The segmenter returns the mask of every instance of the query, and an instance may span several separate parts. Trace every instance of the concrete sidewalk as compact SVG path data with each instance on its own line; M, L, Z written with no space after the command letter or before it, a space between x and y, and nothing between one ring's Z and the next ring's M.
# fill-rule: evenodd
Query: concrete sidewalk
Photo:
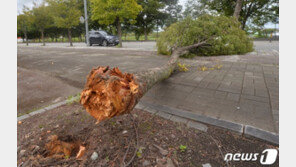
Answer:
M197 57L193 59L184 59L180 61L191 66L189 72L178 72L168 79L156 85L143 97L142 102L152 103L182 110L198 115L209 117L214 119L227 121L250 126L270 132L278 133L279 101L279 66L278 42L274 41L271 43L263 41L254 41L256 51L245 55L222 56L208 57ZM43 71L62 80L69 85L82 89L83 88L86 76L92 67L103 65L117 66L124 71L133 72L144 70L163 65L169 58L165 56L157 56L155 51L129 50L120 50L96 49L76 48L75 50L61 47L32 47L18 46L18 66L26 69ZM203 68L207 70L200 70Z

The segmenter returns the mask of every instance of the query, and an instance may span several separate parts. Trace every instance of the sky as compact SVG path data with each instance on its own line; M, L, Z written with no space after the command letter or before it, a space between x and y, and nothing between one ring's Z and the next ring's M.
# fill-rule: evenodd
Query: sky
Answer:
M17 12L18 14L22 13L23 7L24 5L30 8L33 6L33 1L37 2L38 4L42 2L44 0L17 0ZM183 11L184 10L186 2L188 1L186 0L179 0L179 5L180 3L183 7ZM274 28L275 26L275 25L271 23L267 23L265 26L265 28ZM280 25L276 25L277 29L279 26Z
M36 3L40 3L44 0L17 0L17 9L18 11L16 12L21 13L22 10L24 5L30 8L33 6L33 1L38 2ZM179 0L179 4L180 4L184 7L186 2L188 1L186 0Z
M23 8L24 4L26 7L32 8L33 7L33 3L34 1L39 4L40 3L44 0L17 0L17 11L18 15L20 13L22 13Z

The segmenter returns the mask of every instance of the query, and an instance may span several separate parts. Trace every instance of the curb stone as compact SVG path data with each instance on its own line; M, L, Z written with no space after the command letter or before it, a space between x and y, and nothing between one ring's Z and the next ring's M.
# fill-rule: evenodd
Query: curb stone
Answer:
M145 111L147 111L152 114L156 114L158 111L149 107L147 107L146 106Z
M263 140L268 141L270 142L278 145L279 143L279 135L274 133L263 130L249 125L246 125L245 127L245 131L244 135L247 137L254 137L259 138Z
M186 111L179 109L169 107L156 104L146 103L148 102L142 102L142 104L151 107L149 108L153 108L159 111L162 111L171 114L181 117L185 118L199 122L225 128L233 131L234 132L241 134L243 133L243 128L245 127L241 124L231 122L223 120L221 120L196 114Z
M170 120L174 121L175 122L179 122L187 124L188 123L188 119L177 116L173 115L174 116L171 116Z
M200 123L198 124L203 123L220 127L230 130L246 137L254 137L274 144L279 145L279 135L275 133L267 131L248 125L241 124L223 120L213 118L202 115L195 114L190 112L179 109L168 107L169 106L160 105L153 103L154 104L147 102L141 102L141 105L144 106L151 108L163 113L168 113L166 114L171 115L171 120L175 118L172 117L182 117L180 118L191 120L186 124L189 126L194 124L189 122ZM200 128L198 125L196 129ZM203 126L207 127L206 125Z
M170 119L172 115L165 112L159 111L155 114L166 119Z
M207 132L208 127L206 125L199 123L195 121L189 121L187 125L190 127L200 130L200 131Z

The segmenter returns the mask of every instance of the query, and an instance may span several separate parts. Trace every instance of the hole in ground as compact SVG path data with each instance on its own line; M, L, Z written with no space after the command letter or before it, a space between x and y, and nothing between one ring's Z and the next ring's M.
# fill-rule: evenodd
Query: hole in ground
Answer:
M64 158L69 158L73 156L77 156L77 155L83 146L85 148L82 144L79 139L75 138L74 136L68 135L62 136L52 135L48 137L49 142L46 143L44 149L45 147L46 153L45 151L44 157Z

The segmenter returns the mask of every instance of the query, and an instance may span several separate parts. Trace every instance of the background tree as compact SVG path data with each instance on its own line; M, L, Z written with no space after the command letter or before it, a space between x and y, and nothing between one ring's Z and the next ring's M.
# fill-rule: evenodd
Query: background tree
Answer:
M159 15L163 12L159 11L165 7L165 4L158 0L147 0L143 1L139 1L139 3L142 7L143 9L139 14L136 19L135 28L134 30L137 37L144 34L145 38L145 40L148 40L147 35L152 32L155 27L157 23L157 21L159 18L160 20Z
M54 24L59 28L66 28L68 31L68 35L70 46L73 46L72 39L72 33L71 31L74 26L78 26L79 24L79 19L82 15L80 8L79 10L79 5L80 5L77 0L47 0L48 3L50 8L51 15L53 16Z
M278 15L279 1L277 0L244 0L242 4L242 7L239 16L240 16L238 20L240 21L242 25L242 29L245 29L246 25L247 22L253 24L265 24L274 20L280 15ZM235 8L237 0L200 0L197 2L205 8L226 16L233 16L235 11Z
M164 26L168 27L173 23L177 22L178 20L182 18L182 5L180 5L178 4L179 0L159 0L162 2L166 5L164 9L165 17L163 18L162 19Z
M29 12L24 11L24 13L17 16L17 31L22 34L24 35L23 38L24 39L26 40L26 44L28 47L28 32L30 29L30 22L29 17L30 17L28 13Z
M189 16L189 17L196 18L202 15L207 13L207 11L199 2L199 0L188 0L185 5L185 9L183 13L183 17L185 18Z
M126 19L131 23L135 23L135 20L137 16L142 9L142 8L139 4L138 5L136 0L90 0L91 4L90 3L92 15L91 18L94 20L96 20L101 24L109 25L115 23L117 28L117 32L119 39L119 46L122 47L122 43L121 34L122 36L121 25L125 18Z
M53 23L53 19L52 18L49 14L50 10L49 10L48 6L45 5L45 3L40 4L42 5L37 5L37 3L35 3L31 11L30 9L30 17L29 17L31 22L36 29L41 33L41 37L43 45L44 46L45 46L44 35L44 31L45 29L51 27Z

